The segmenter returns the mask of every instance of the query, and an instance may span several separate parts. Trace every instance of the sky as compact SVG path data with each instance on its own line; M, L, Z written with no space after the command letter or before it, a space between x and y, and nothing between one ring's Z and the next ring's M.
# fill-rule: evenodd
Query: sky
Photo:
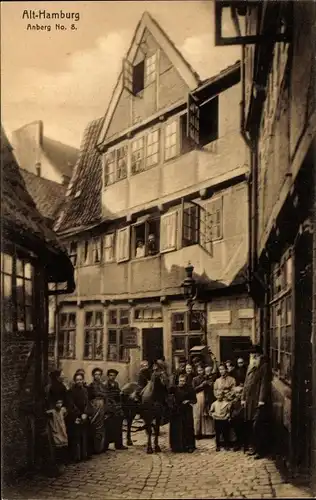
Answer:
M1 7L1 92L2 122L8 137L16 129L35 120L44 120L44 135L79 148L85 126L92 120L105 115L112 91L122 67L122 60L128 50L136 27L144 11L148 11L156 20L202 79L212 76L240 58L240 47L214 47L214 35L213 0L183 0L129 1L107 1L70 2L62 1L38 2L2 2ZM26 29L28 24L49 24L53 26L64 21L48 20L29 20L22 17L24 10L40 9L50 13L61 11L79 13L80 17L75 30L32 31Z

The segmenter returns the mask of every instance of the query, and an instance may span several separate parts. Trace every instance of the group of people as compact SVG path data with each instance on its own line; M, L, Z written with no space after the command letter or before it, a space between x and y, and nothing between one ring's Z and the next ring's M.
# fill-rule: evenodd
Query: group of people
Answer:
M70 460L76 462L89 459L93 453L100 453L109 449L109 444L113 442L116 449L128 449L123 445L122 430L124 416L121 403L121 392L116 379L118 374L117 370L111 369L107 371L107 381L102 380L103 370L95 367L92 372L93 381L89 384L86 383L84 370L80 369L75 372L71 385L67 387L61 370L55 370L50 373L50 382L45 391L46 411L48 426L48 432L56 463L62 464Z
M192 364L187 363L185 359L181 359L177 370L170 376L164 360L159 360L150 367L147 361L142 361L137 383L137 397L139 402L153 376L159 375L167 392L164 404L164 423L170 422L169 438L171 451L176 452L193 452L196 448L196 439L215 437L217 452L222 448L238 450L242 448L246 452L259 458L265 453L264 445L266 441L265 425L268 421L271 381L271 371L260 346L254 346L250 356L250 364L246 366L243 359L239 358L235 367L231 361L218 364L214 358L211 364L206 365L197 357L192 360ZM123 445L122 432L124 413L122 402L123 394L116 379L118 372L113 369L107 370L107 378L103 381L103 370L96 367L92 372L92 383L86 384L84 370L77 370L69 387L64 383L62 371L54 370L50 375L50 383L46 389L46 411L50 439L57 462L86 460L94 453L100 453L108 450L110 443L114 443L116 450L128 449Z
M238 358L236 367L230 360L223 363L204 366L199 359L193 359L192 365L186 364L185 359L180 359L180 365L173 378L173 386L177 386L185 396L185 400L190 402L190 407L186 406L181 410L182 418L171 416L170 427L170 443L172 449L187 448L186 439L190 444L190 449L195 449L195 439L216 437L216 451L220 451L222 446L227 450L232 448L236 451L242 449L248 454L254 456L257 460L266 454L267 432L269 424L271 380L272 376L268 361L265 357L260 346L256 344L250 352L250 362L248 368L242 358ZM181 425L183 429L182 445L173 437L180 435Z

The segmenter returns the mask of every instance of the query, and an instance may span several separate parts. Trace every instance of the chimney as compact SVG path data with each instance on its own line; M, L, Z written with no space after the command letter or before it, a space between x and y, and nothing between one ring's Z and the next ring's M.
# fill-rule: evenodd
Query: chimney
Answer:
M67 186L68 186L70 181L70 177L64 174L62 176L62 185Z
M37 176L41 177L41 164L40 162L36 162L35 164L36 174Z

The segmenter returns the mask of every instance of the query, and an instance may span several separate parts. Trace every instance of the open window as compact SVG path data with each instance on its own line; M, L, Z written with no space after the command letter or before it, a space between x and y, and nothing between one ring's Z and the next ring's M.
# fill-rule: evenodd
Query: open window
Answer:
M160 229L160 220L158 217L156 218L149 219L143 222L136 223L133 227L133 258L139 258L157 254L159 251Z
M130 250L130 227L128 226L126 227L118 230L117 233L117 244L116 246L117 262L123 262L129 260Z
M183 203L182 234L182 246L188 246L200 243L199 242L200 217L200 208L198 205L191 203Z
M200 208L200 245L207 251L211 254L212 248L212 241L220 240L223 236L223 201L222 197L218 197L217 199L207 202L205 206Z
M160 223L160 253L176 250L177 246L177 233L178 215L178 211L167 213L161 216Z
M192 94L189 94L188 103L187 137L196 145L203 146L217 139L218 139L218 96L215 96L203 102L199 102Z
M144 60L134 66L125 58L123 61L123 78L124 86L131 94L136 95L140 93L144 89L145 75L145 62Z
M73 241L70 242L69 250L69 254L70 260L71 260L74 267L76 266L77 262L77 242Z
M97 237L93 239L92 244L92 257L93 263L100 263L102 258L102 249L101 238L99 237Z

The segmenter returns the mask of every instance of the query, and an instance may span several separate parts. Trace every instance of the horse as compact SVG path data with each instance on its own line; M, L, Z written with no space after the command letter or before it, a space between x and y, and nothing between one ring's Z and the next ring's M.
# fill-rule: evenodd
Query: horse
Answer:
M168 394L166 380L162 377L160 373L154 373L148 386L148 390L138 396L138 385L135 383L126 384L122 389L122 404L123 410L127 423L127 443L129 446L133 444L131 438L131 428L133 420L138 413L144 421L146 433L148 438L147 445L147 453L151 455L154 451L158 454L161 450L158 441L160 430L166 411ZM154 450L152 446L152 434L154 430Z

